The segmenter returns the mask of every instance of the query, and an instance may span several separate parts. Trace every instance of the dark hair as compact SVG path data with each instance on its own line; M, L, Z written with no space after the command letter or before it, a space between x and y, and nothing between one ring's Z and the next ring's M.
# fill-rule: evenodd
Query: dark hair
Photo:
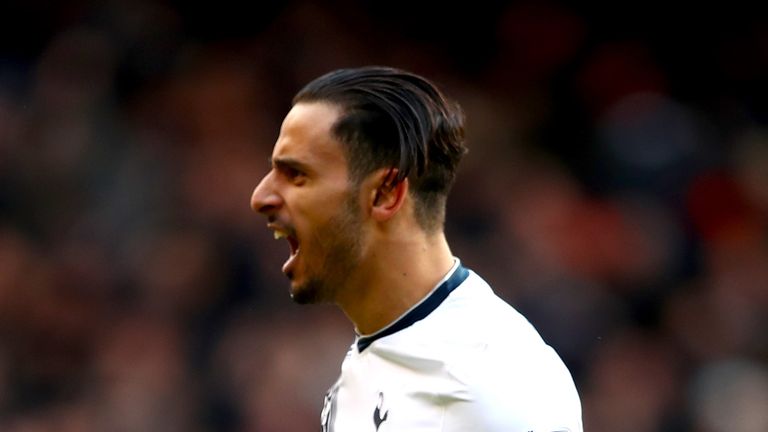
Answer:
M459 105L447 99L431 82L417 75L390 67L369 66L360 68L335 70L312 81L296 94L292 102L327 102L341 107L342 113L332 128L332 133L343 144L350 171L350 179L357 184L367 175L380 168L397 169L395 183L408 178L414 200L417 221L429 233L443 227L446 198L455 178L457 165L466 151L464 144L464 115Z

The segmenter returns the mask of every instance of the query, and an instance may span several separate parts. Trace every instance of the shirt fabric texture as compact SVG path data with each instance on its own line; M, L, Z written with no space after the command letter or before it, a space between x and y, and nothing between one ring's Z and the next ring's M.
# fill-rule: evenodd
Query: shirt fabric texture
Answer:
M503 432L583 432L580 400L570 373L556 352L544 342L533 326L515 309L496 295L484 280L456 260L454 266L428 296L388 326L372 335L359 335L348 351L338 380L327 393L321 418L323 432Z

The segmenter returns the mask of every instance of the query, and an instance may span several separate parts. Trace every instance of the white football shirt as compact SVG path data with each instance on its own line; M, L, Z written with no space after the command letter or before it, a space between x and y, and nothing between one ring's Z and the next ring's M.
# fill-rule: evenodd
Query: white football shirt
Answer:
M344 360L340 377L327 393L321 417L323 432L582 432L581 404L571 375L555 351L545 343L531 324L511 306L495 295L486 282L456 259L453 268L428 296L387 327L374 334L358 336Z

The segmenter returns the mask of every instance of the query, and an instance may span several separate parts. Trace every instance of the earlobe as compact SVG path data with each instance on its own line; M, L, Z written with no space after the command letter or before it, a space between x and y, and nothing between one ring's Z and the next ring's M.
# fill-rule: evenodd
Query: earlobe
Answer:
M401 208L407 196L409 187L408 179L406 178L398 182L396 181L397 173L397 169L389 169L377 172L376 179L377 187L372 191L371 216L378 221L383 222L392 218Z

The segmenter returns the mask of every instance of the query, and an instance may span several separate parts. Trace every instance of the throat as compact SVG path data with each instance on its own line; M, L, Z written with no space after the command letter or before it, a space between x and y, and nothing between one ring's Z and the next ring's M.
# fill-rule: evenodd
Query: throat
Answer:
M377 238L367 244L376 245L374 250L366 250L356 269L338 298L338 304L353 323L360 334L369 334L377 332L392 323L425 298L445 278L458 262L453 256L442 233L432 236L425 236L421 230L409 230L412 235L395 238Z
M389 326L424 300L434 289L436 285L445 274L447 270L438 276L427 280L417 278L412 273L404 272L393 272L386 278L380 278L365 285L357 285L354 289L355 297L345 304L338 303L355 326L357 333L361 335L368 335L376 333ZM366 289L358 289L364 286Z

